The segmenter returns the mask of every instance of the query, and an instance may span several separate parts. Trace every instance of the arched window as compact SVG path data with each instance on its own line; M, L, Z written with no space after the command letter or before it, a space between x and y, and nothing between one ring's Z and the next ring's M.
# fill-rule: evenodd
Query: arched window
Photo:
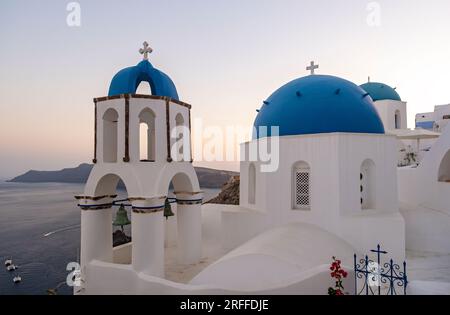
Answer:
M155 119L156 117L153 111L147 108L140 113L139 118L140 125L139 126L140 130L139 131L140 160L143 162L154 162L156 158L156 132Z
M103 118L103 161L107 163L113 163L117 162L118 137L118 118L119 116L116 110L110 108L104 113Z
M299 162L294 165L293 169L292 190L292 197L293 209L306 210L310 210L311 206L310 169L308 163L304 162Z
M361 166L360 173L360 185L359 189L360 193L360 199L361 209L376 209L376 193L375 170L375 165L373 161L368 159L363 162Z
M256 168L254 164L252 162L249 167L248 180L248 203L251 204L255 204L256 202Z
M401 129L401 115L399 110L396 110L395 115L395 129Z
M438 181L450 183L450 149L445 155L441 163L439 168Z
M178 112L175 119L177 131L177 136L176 140L177 146L177 156L176 160L179 161L184 161L184 134L184 130L183 130L179 128L184 126L184 120L183 116L179 113Z

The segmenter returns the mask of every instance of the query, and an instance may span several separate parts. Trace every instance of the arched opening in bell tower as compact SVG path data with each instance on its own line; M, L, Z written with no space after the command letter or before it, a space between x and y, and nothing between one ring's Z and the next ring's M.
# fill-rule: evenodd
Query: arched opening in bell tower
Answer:
M106 163L117 163L118 136L118 119L119 115L115 109L110 108L104 113L103 118L103 161Z
M112 252L112 263L130 265L132 258L132 241L131 208L128 201L128 191L125 183L117 174L107 174L100 179L97 184L95 190L95 196L114 196L114 201L110 207L109 212L110 218L96 223L102 225L95 229L96 233L100 231L108 231L109 235L89 235L94 240L100 240L104 238L105 242L102 246L105 248L99 248L99 252Z
M183 117L181 113L178 113L175 118L176 130L176 150L174 158L177 161L184 161L186 160L184 156L184 155L186 142L184 126L185 128L185 122Z
M139 115L139 131L140 161L145 162L154 162L156 159L156 128L155 124L156 120L156 116L152 110L146 107Z
M167 188L168 192L167 194L168 198L164 215L166 216L165 223L165 254L166 276L167 279L185 283L191 280L188 275L179 279L180 275L175 272L175 268L181 264L186 264L193 263L192 259L192 255L196 255L197 249L201 247L201 206L202 200L198 196L199 192L195 191L194 180L188 173L180 172L173 176ZM170 203L170 209L166 208Z

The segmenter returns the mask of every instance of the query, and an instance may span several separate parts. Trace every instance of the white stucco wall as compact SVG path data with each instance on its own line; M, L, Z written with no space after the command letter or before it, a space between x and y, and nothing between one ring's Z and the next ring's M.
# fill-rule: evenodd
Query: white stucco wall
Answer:
M307 274L319 266L331 264L333 256L338 256L346 266L352 266L354 250L351 245L329 233L315 226L303 223L293 223L277 228L269 229L223 257L196 276L190 283L195 285L206 284L235 291L256 291L272 287L283 287L294 278Z
M280 287L274 287L263 289L256 291L237 291L206 285L201 285L181 284L141 273L135 273L129 265L120 265L96 261L92 261L86 269L86 284L78 294L91 295L147 295L151 294L156 295L243 295L247 294L262 295L327 295L328 288L334 285L333 279L330 277L329 264L318 266L309 272L298 276L292 277L289 282ZM344 282L345 291L350 293L354 292L354 273L350 271L347 278Z
M374 102L375 106L384 125L385 130L402 129L407 129L407 104L406 102L390 100L382 100ZM398 111L400 114L400 124L399 128L396 128L395 123L395 113Z
M394 258L403 259L405 255L404 242L404 222L399 213L396 172L397 158L397 141L395 137L386 135L333 133L301 136L288 136L279 138L280 162L277 171L269 173L260 173L261 162L241 161L241 207L259 210L266 214L265 227L277 226L292 222L301 222L314 224L344 239L361 252L368 252L379 243L389 251ZM305 161L310 167L310 178L311 210L293 210L292 202L293 166L300 161ZM360 179L361 165L368 159L374 162L373 192L375 201L375 209L361 209ZM256 205L248 205L248 169L251 162L257 166L256 183ZM241 152L247 152L250 142L242 145ZM360 226L368 226L362 232ZM378 224L371 229L373 223Z
M399 198L401 205L401 210L406 222L406 240L407 248L416 251L428 251L440 253L450 253L450 244L448 240L450 236L450 183L438 181L439 168L445 155L450 149L450 129L447 128L432 146L430 151L425 154L419 166L414 168L398 168L398 184Z

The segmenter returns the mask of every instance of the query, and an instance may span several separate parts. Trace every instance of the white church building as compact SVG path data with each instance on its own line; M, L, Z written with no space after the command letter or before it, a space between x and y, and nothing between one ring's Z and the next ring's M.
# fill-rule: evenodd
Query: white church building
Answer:
M329 271L332 256L337 256L351 275L345 282L347 292L353 292L353 254L368 254L380 243L394 260L403 262L408 246L424 251L437 239L442 240L450 236L450 221L442 222L435 236L421 235L429 231L428 220L439 225L440 215L430 219L426 209L449 213L450 185L445 179L450 170L450 131L442 133L419 164L398 168L399 144L402 140L392 130L406 130L406 105L394 90L388 87L378 89L379 83L369 83L360 87L349 81L334 76L313 74L317 66L310 66L311 75L294 80L281 87L265 100L255 119L253 139L241 145L240 180L240 206L203 204L203 196L193 165L190 135L191 123L191 105L181 102L172 79L148 62L149 46L144 42L144 60L135 66L119 71L112 80L108 96L95 99L95 135L94 166L82 195L76 197L81 210L81 284L74 289L76 294L324 294L333 283ZM131 243L116 247L112 245L112 221L119 180L124 183L131 212ZM164 210L172 183L176 202L173 207L174 217L164 218ZM141 82L148 82L152 91L147 95L135 94ZM145 150L140 146L142 134L138 131L142 124L146 125ZM436 250L450 253L450 246L441 243ZM270 161L258 153L268 149Z

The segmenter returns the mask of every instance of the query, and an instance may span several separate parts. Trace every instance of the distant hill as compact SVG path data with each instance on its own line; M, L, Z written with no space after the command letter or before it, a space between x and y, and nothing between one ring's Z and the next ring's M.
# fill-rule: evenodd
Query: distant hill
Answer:
M39 183L48 182L71 183L85 183L89 175L93 165L89 164L82 164L74 168L67 168L57 171L41 171L31 170L10 180L10 182ZM200 186L204 188L220 188L233 176L239 175L238 173L229 171L218 170L199 167L195 168L200 184Z

